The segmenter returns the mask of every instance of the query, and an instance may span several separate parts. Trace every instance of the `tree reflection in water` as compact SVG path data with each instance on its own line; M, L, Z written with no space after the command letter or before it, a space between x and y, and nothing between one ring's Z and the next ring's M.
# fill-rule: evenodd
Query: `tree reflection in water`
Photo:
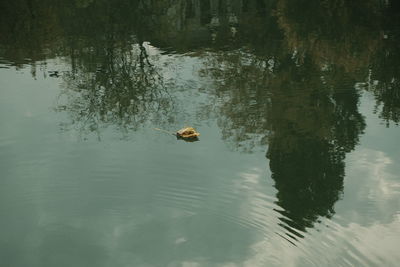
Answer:
M277 202L282 208L282 225L304 230L314 224L320 216L331 217L334 213L334 205L342 193L346 154L354 149L365 127L364 119L357 109L362 88L371 91L376 98L378 115L389 124L400 122L399 53L399 27L392 21L399 21L398 4L394 1L381 2L372 0L364 1L289 1L285 0L267 1L256 0L204 1L197 0L165 1L108 1L102 0L74 1L33 1L1 2L0 7L7 12L0 19L0 40L4 57L17 63L28 57L33 62L62 55L71 64L71 71L63 74L65 102L61 108L67 110L73 119L73 126L86 131L99 132L99 126L112 124L124 129L131 128L136 129L150 120L155 120L157 125L174 121L174 101L169 95L166 85L165 74L157 56L150 56L146 41L157 47L183 54L189 52L205 61L200 71L201 75L212 78L214 87L206 92L218 99L215 114L224 140L239 150L251 152L255 148L268 146L266 155L268 159L277 191ZM207 110L215 110L210 104ZM26 44L27 37L33 41ZM355 88L356 83L364 85Z
M359 92L351 85L345 89L343 84L326 83L337 78L349 79L340 69L322 70L308 57L304 58L302 63L298 65L298 59L289 54L277 56L273 59L248 58L239 53L232 57L226 57L222 65L227 66L225 70L211 67L206 72L222 83L216 83L216 94L226 99L219 109L219 125L222 129L224 138L245 151L250 151L255 147L268 144L267 156L278 193L278 203L283 209L285 222L301 230L312 226L319 216L330 216L334 213L333 206L339 198L343 185L345 154L354 149L365 126L364 120L358 109ZM248 64L243 64L244 58ZM253 142L259 140L258 144Z
M372 90L377 102L376 109L379 110L379 116L385 121L387 126L394 122L397 126L400 122L400 67L398 63L400 60L400 29L395 22L400 20L400 3L397 1L389 1L388 6L384 13L384 17L382 22L383 28L379 36L381 41L375 55L370 65L371 69L366 90Z
M93 62L97 69L95 72L87 71L84 65L75 64L75 68L63 76L66 88L63 92L67 99L62 108L67 110L71 114L74 127L78 127L82 131L97 132L100 126L109 124L118 125L122 130L137 129L149 120L159 125L173 120L173 105L171 97L166 89L160 67L152 63L153 59L148 54L144 43L128 45L125 51L112 47L96 52L96 58L101 58L102 62Z
M268 127L272 133L269 138L267 157L270 161L270 167L277 191L278 203L283 209L282 213L291 220L285 220L289 225L301 230L311 226L321 216L330 217L334 212L334 205L342 192L344 173L344 164L345 154L354 149L365 126L364 120L357 107L359 95L354 87L346 88L324 83L329 77L330 73L321 72L307 58L301 66L296 66L293 62L277 72L285 73L284 78L271 88L271 107L267 113Z
M282 208L282 225L288 229L292 227L303 231L312 226L320 216L331 217L334 213L334 205L339 198L343 188L345 154L354 149L365 127L364 119L358 111L359 90L353 87L358 80L363 80L368 72L367 63L372 55L369 46L349 45L352 28L342 36L333 37L331 32L328 39L317 34L324 29L314 30L306 27L322 27L322 22L307 26L298 21L295 23L285 16L281 2L277 9L277 24L260 20L254 26L253 36L263 36L259 42L250 42L248 48L244 49L212 53L207 59L202 75L211 76L215 82L215 96L224 99L218 110L218 119L224 138L230 143L243 151L250 151L261 145L268 145L267 157L270 162L270 167L277 191L277 202ZM293 31L292 26L303 28L303 34L297 35L298 31ZM376 41L372 39L369 45L376 46ZM357 38L371 38L373 34ZM297 231L292 232L300 237ZM343 41L337 43L336 38ZM278 28L282 29L283 35Z

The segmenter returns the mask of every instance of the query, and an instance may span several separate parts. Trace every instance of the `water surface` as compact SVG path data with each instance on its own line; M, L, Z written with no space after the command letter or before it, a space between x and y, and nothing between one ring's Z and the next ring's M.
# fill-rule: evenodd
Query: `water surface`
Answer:
M399 14L393 1L355 1L339 4L335 1L196 1L68 1L1 2L0 33L0 258L3 266L375 266L396 266L400 259L397 250L400 241L400 154L398 147L400 113L399 60ZM199 142L186 142L154 128L172 132L186 125L194 126L201 134Z

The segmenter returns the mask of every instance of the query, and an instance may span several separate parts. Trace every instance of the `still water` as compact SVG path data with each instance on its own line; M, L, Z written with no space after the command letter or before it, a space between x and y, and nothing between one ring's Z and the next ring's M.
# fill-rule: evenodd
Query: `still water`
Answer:
M400 9L395 1L342 1L232 0L126 1L122 0L28 1L0 2L0 186L0 265L9 267L102 266L398 266L400 259L400 150L398 145L400 114ZM173 132L187 125L195 127L201 134L199 142L186 142L155 128Z

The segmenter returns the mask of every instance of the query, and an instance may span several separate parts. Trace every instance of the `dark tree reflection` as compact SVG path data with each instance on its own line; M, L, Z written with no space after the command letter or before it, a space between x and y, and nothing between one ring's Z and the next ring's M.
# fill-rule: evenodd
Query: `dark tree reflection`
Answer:
M365 56L358 60L352 54L360 47L348 48L348 54L340 57L335 56L340 51L327 39L320 44L325 47L324 51L313 51L308 37L295 37L299 39L288 40L288 33L282 34L279 24L258 20L261 24L256 27L257 35L265 39L261 42L249 42L246 49L211 53L206 59L205 67L202 73L213 78L215 87L214 92L218 99L223 99L217 112L218 123L222 130L223 138L232 145L243 151L250 151L261 145L268 145L267 157L269 161L273 179L277 190L277 202L282 208L284 224L302 230L312 226L319 217L331 217L334 213L334 206L342 193L345 170L344 162L346 154L354 149L365 127L364 119L358 110L360 92L353 86L356 82L364 79L368 72L367 68L359 69L371 55L367 51L359 50Z
M292 63L278 71L291 74L271 88L271 107L267 115L268 126L272 133L268 139L269 143L267 157L270 161L270 167L277 191L278 203L283 209L282 213L289 219L285 223L302 230L311 226L321 216L329 217L334 214L334 204L339 199L343 186L345 154L354 149L365 126L364 120L357 108L359 95L354 88L343 88L333 84L325 84L331 73L319 71L310 61L306 60L301 66L296 66Z
M365 127L364 119L358 111L359 92L352 86L356 81L348 82L352 79L342 69L331 66L329 70L323 70L308 56L303 57L300 65L298 59L289 54L275 54L275 58L267 58L263 55L259 57L234 52L214 63L226 66L223 70L212 66L204 71L207 75L212 75L216 81L216 95L226 100L219 106L219 124L222 129L223 137L230 143L245 151L249 151L260 145L268 145L267 156L278 193L278 203L283 209L285 223L302 230L311 226L321 216L330 217L334 212L334 204L339 199L343 186L345 154L354 149ZM335 83L339 77L348 83ZM207 60L207 65L213 62Z
M381 41L380 46L377 50L371 64L371 71L369 79L368 89L372 91L376 98L377 102L377 109L381 118L386 122L388 127L392 121L393 122L398 125L400 122L400 68L398 63L400 60L400 29L397 23L394 22L400 21L400 5L398 1L389 1L388 6L384 13L384 17L382 23L383 28L379 37Z

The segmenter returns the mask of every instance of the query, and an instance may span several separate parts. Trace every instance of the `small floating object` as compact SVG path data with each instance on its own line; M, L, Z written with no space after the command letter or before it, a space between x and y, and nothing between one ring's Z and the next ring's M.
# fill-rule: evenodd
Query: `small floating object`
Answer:
M187 128L180 129L180 130L176 132L176 136L180 138L187 139L193 139L198 138L199 135L200 137L200 133L199 133L192 127L185 127Z
M175 133L167 131L162 129L157 128L153 128L156 130L161 131L166 133L175 135L178 139L182 139L189 142L198 141L198 136L200 136L200 132L199 134L193 127L186 127L181 129Z

